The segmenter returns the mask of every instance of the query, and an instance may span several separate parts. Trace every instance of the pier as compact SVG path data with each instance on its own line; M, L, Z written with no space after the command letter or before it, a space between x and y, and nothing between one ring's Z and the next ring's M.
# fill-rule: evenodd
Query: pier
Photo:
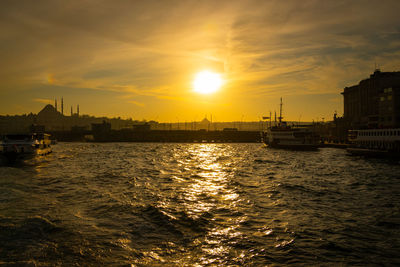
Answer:
M171 142L194 143L199 143L203 142L210 143L250 143L261 142L261 137L260 132L256 131L212 131L200 130L196 131L184 130L150 130L144 131L128 129L123 129L121 130L91 131L72 132L70 131L57 131L51 132L52 136L59 141L83 141L106 142Z

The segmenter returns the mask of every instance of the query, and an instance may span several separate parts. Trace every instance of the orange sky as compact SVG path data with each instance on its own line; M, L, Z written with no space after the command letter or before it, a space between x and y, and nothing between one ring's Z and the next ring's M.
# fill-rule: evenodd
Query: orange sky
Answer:
M213 114L214 121L255 121L279 108L279 98L284 97L284 117L288 120L310 121L324 118L331 119L336 109L341 116L343 108L341 92L345 86L356 84L374 71L375 61L383 71L400 71L400 21L398 17L400 1L171 1L50 1L3 1L0 13L0 114L36 113L47 103L52 103L63 96L67 112L79 103L81 113L90 115L166 121L194 121ZM193 92L192 84L196 73L206 69L220 73L226 82L216 94L202 95Z

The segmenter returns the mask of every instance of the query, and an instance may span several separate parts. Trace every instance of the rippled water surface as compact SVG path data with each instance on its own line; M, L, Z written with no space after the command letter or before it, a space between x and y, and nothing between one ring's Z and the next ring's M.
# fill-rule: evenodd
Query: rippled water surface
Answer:
M316 152L298 152L268 149L259 144L211 144L61 143L53 147L54 152L50 156L22 164L0 167L0 264L39 266L70 265L89 266L146 266L163 265L167 266L220 265L239 266L278 265L377 266L400 266L400 164L396 162L349 157L344 150L326 148Z

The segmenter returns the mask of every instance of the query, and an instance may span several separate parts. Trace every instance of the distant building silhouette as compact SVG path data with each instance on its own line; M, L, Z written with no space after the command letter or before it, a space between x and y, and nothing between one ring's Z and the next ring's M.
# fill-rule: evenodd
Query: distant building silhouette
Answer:
M48 104L38 113L36 119L38 124L43 125L59 125L62 120L64 116L53 107L52 105Z
M349 87L345 87L342 93L344 97L344 119L349 123L351 128L355 129L364 128L379 128L400 127L400 72L382 72L378 69L367 79L360 81L358 85L354 85Z

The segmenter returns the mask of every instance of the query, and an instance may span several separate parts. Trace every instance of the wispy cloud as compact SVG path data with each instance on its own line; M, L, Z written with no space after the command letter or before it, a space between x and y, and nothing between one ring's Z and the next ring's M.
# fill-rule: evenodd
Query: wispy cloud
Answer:
M144 107L145 105L146 104L137 101L131 100L127 101L128 103L133 104L140 107Z
M51 104L55 101L54 100L48 99L38 98L33 99L34 103L35 102L46 104Z

